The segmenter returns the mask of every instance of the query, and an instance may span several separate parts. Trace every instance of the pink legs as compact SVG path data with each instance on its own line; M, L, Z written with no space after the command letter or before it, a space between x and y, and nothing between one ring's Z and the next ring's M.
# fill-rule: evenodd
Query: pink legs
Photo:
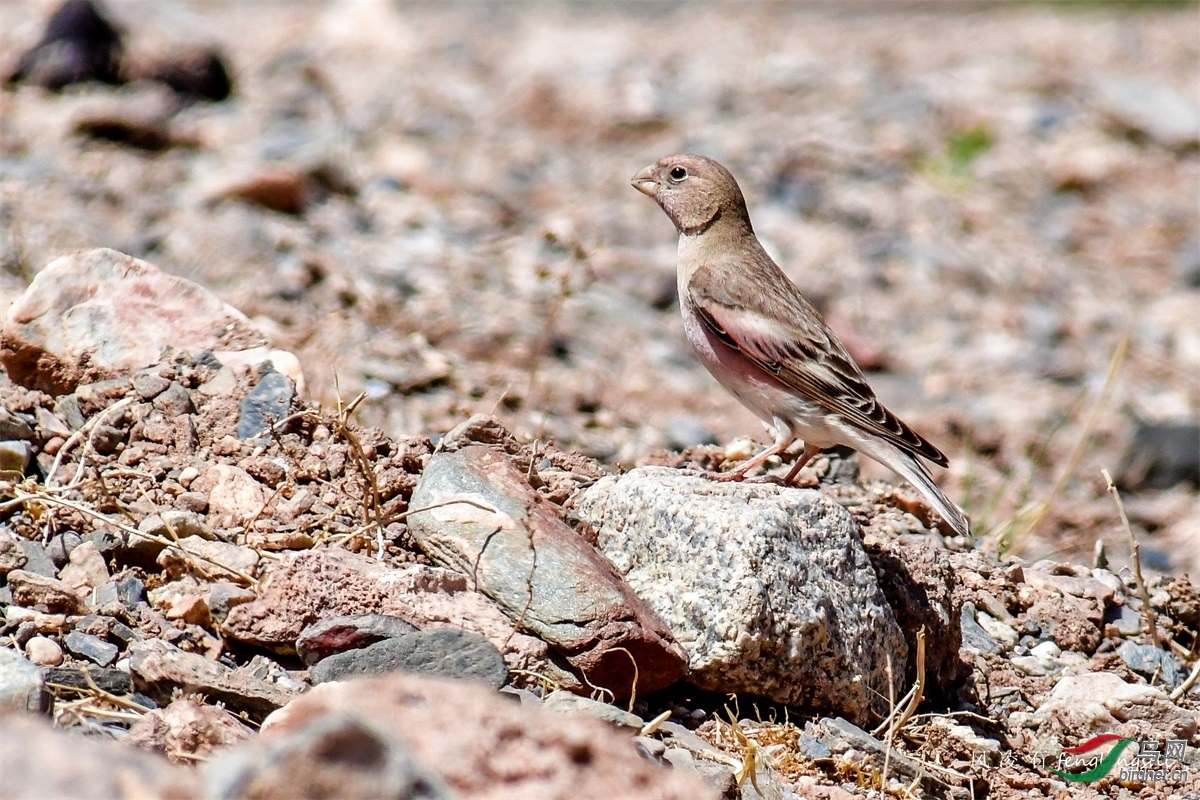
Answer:
M740 481L744 479L747 473L761 465L772 456L780 452L790 445L794 438L778 437L771 446L733 470L721 473L711 473L707 476L713 481ZM783 481L784 486L789 486L803 468L822 448L806 443L803 451Z

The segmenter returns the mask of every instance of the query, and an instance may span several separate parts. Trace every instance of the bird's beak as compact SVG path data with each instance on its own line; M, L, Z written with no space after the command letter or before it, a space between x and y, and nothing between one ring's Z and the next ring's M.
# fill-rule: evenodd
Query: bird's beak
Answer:
M655 165L651 165L641 171L631 179L631 185L640 192L650 197L655 197L658 187L658 182L654 179L655 169Z

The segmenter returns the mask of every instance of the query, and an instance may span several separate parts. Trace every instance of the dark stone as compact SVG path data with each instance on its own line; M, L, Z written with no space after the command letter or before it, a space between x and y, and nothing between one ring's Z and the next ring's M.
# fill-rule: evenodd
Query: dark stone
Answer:
M115 695L128 695L132 690L131 676L123 670L112 668L88 668L88 675L98 688ZM91 688L81 669L70 667L45 667L40 671L46 683L67 686L80 689Z
M155 397L152 404L154 408L160 411L169 419L180 417L195 412L195 408L188 390L177 382L172 382L162 393Z
M98 527L87 538L96 546L101 555L107 558L116 552L123 546L124 540L122 534L108 527Z
M122 647L127 648L131 644L143 638L139 632L118 620L112 620L110 628L110 636L121 644Z
M121 84L120 66L123 50L121 33L90 0L66 0L51 17L38 44L22 56L15 71L5 79L8 86L26 82L56 91L70 84L95 80L111 84Z
M110 580L93 590L86 600L89 607L93 610L107 614L118 613L121 605L116 583Z
M964 647L983 653L999 654L1003 650L1002 646L978 624L975 618L975 610L972 604L964 603L961 614L962 643Z
M119 653L119 648L115 645L104 641L96 636L78 631L72 631L64 637L65 648L71 655L91 661L101 667L108 667L115 661Z
M38 542L21 538L18 543L25 554L27 561L23 568L25 571L52 578L57 578L57 568L44 546Z
M1124 641L1117 649L1117 653L1130 669L1148 678L1152 678L1157 674L1160 683L1171 688L1178 686L1182 681L1184 670L1175 655L1149 644L1140 644L1130 641Z
M16 631L12 635L13 642L22 650L28 641L38 634L37 624L31 621L27 621L19 624Z
M54 409L55 415L67 425L71 430L76 431L83 427L86 421L81 409L78 397L73 394L59 396L55 402Z
M130 696L131 700L141 706L152 710L158 708L157 702L151 698L139 692L133 692Z
M438 628L408 634L402 637L382 640L366 648L332 655L320 662L310 673L313 684L365 675L380 674L396 671L406 671L462 679L481 681L497 689L507 681L508 674L501 652L480 634L454 628Z
M144 582L134 575L128 575L116 581L118 597L125 606L130 607L147 602L146 590Z
M179 95L200 100L219 102L231 96L233 89L233 82L223 56L216 49L198 49L179 53L169 60L157 65L149 77L166 85Z
M1200 487L1200 421L1154 423L1139 421L1125 461L1126 465L1122 478L1122 484L1131 488L1146 489L1165 489L1181 483L1189 483Z
M158 374L142 372L134 376L132 380L133 390L144 400L152 400L166 390L172 383Z
M68 562L70 553L84 540L76 531L66 531L53 537L46 547L48 555L55 565L60 568Z
M251 439L267 433L273 424L283 419L288 415L295 390L293 383L288 377L263 364L261 379L243 400L240 406L237 430L237 438L244 440Z
M418 630L415 626L398 617L379 614L358 614L331 617L321 620L305 629L296 642L296 651L307 665L315 664L334 654L367 647L381 640L400 637Z

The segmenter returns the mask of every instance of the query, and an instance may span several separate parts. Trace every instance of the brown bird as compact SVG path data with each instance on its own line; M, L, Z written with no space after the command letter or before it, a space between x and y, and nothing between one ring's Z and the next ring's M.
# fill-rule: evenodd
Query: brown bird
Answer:
M686 334L706 367L722 385L775 432L772 445L731 472L713 477L736 481L797 440L803 440L805 449L784 480L787 485L820 449L845 444L887 466L910 482L957 534L970 536L967 516L940 491L921 459L946 467L947 457L880 403L857 364L821 316L762 247L753 230L742 192L733 176L720 163L701 155L670 155L638 173L630 183L659 204L678 230L678 290Z

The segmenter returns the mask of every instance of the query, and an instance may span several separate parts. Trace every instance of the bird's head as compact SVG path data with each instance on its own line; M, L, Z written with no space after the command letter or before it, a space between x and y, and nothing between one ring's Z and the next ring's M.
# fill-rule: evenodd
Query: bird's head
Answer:
M749 220L743 195L735 179L727 169L717 162L707 157L689 154L680 154L666 157L640 171L631 181L634 188L655 200L673 222L680 233L694 234L705 231L720 218L749 228Z

